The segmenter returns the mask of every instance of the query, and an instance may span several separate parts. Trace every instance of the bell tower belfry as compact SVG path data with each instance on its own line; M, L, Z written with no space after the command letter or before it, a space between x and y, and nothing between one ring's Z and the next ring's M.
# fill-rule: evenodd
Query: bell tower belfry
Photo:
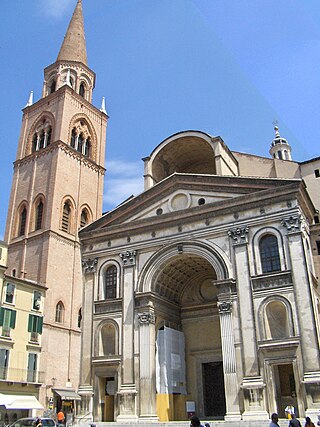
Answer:
M78 230L101 216L102 211L107 115L104 108L99 109L92 105L92 94L95 84L95 73L88 67L82 8L82 1L78 0L56 61L45 69L42 98L33 104L32 96L24 109L16 159L14 163L14 173L6 227L6 240L8 244L8 274L29 282L34 282L47 288L42 313L35 313L43 316L43 327L38 342L33 342L31 348L37 355L38 370L45 373L42 383L58 389L69 387L76 391L79 383L80 361L82 278L80 249ZM40 399L43 406L47 407L48 391L45 387Z

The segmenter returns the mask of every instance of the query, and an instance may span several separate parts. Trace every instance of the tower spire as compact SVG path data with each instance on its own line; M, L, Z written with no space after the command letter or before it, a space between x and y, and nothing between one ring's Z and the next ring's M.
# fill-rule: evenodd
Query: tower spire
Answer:
M72 61L81 62L87 66L87 61L86 46L84 28L84 22L82 8L82 0L78 0L72 17L71 19L66 33L56 61Z

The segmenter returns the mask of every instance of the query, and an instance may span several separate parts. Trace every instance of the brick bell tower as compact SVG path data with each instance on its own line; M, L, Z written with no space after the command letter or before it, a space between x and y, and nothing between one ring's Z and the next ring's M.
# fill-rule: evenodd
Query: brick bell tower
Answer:
M40 395L41 404L46 408L53 389L69 388L76 391L79 384L80 360L82 285L82 272L78 229L102 216L102 208L107 117L104 105L99 109L92 105L92 94L95 84L95 73L88 67L81 0L78 0L56 61L45 69L42 98L33 104L31 96L24 110L11 191L5 238L9 245L7 274L29 282L36 282L47 287L43 302L33 307L43 318L43 326L37 342L32 342L26 350L36 353L37 370L44 373Z

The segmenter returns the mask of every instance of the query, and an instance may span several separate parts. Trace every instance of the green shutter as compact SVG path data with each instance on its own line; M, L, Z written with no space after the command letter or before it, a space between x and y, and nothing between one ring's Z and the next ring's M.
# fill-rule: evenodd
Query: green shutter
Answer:
M11 312L10 326L13 330L15 328L16 320L16 311L14 310L10 310Z
M43 321L43 317L39 317L38 315L37 330L37 332L40 334L42 334Z
M0 326L3 326L4 316L4 308L2 307L0 307Z
M29 314L28 325L28 332L32 332L33 331L33 327L34 319L33 321L34 316L31 314Z

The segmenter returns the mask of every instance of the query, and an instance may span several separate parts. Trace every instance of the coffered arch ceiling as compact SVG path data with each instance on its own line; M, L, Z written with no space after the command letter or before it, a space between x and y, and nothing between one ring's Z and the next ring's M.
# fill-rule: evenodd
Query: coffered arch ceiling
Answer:
M161 271L155 280L153 287L153 291L162 297L168 300L179 304L199 302L211 302L216 300L216 290L212 281L217 279L217 275L211 264L205 259L197 255L187 254L181 254L171 258L163 267Z
M206 141L198 137L192 136L186 136L175 140L164 146L159 152L153 161L152 170L152 175L156 182L161 181L175 172L182 173L211 174L216 174L214 150L211 145Z

